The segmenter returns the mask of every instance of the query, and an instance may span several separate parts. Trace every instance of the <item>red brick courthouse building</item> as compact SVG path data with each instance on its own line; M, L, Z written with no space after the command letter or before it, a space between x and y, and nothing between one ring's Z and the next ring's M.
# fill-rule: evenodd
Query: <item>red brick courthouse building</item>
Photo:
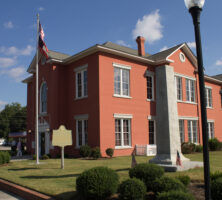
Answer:
M185 42L179 45L153 55L145 53L144 38L137 37L138 50L132 49L109 42L91 47L72 56L50 51L47 62L43 56L39 58L39 134L40 155L51 153L55 155L59 152L58 148L52 146L52 130L58 129L60 125L65 125L67 129L72 130L73 145L65 147L65 153L74 156L78 155L78 150L81 145L99 146L104 157L105 150L110 147L115 149L114 156L130 155L136 145L157 144L156 130L164 124L168 123L169 129L176 124L181 142L188 141L195 143L201 143L202 139L199 90L197 68L197 59ZM216 137L222 141L222 75L212 76L205 76L207 110L208 122L208 132L210 138ZM34 154L35 150L35 92L36 88L35 65L36 61L34 57L27 71L33 75L22 82L27 83L27 147L29 152ZM168 117L161 118L162 111L173 112L174 122L169 124ZM160 72L161 67L165 69L167 76ZM162 96L167 96L167 101Z

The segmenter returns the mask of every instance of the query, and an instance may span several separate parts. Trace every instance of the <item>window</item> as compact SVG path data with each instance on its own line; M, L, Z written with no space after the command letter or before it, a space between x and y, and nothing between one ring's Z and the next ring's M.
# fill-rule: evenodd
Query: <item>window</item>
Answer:
M184 134L184 120L179 120L179 127L180 139L181 145L184 141L185 143Z
M205 88L205 93L206 103L206 107L208 107L212 108L212 89L210 88Z
M124 66L117 64L113 64L114 66L114 95L119 96L123 96L129 97L130 95L130 71L128 71L132 68L125 66Z
M155 131L155 121L153 120L149 120L149 144L156 144Z
M76 120L76 146L79 147L83 145L89 144L88 143L88 119L80 119Z
M150 100L154 100L154 87L153 80L153 76L148 75L146 78L147 80L147 99Z
M115 119L115 146L118 147L126 147L131 146L131 120L129 119Z
M182 77L176 76L175 75L176 88L177 100L181 100L182 102Z
M45 81L44 83L42 83L40 90L40 113L47 113L47 85Z
M207 123L208 125L208 135L209 139L215 138L214 137L214 122L209 122Z
M191 102L195 102L195 82L194 80L186 79L186 101Z
M194 143L198 143L197 127L197 121L195 120L188 120L188 134L189 142Z
M88 95L88 76L87 65L86 65L79 67L75 69L76 75L76 98L80 98L87 97Z

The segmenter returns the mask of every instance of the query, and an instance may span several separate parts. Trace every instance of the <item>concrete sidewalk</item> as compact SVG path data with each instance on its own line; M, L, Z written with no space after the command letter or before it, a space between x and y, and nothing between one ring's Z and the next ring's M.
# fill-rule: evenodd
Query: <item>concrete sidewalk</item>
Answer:
M0 191L0 200L25 200L23 198L16 196L10 193L5 192L1 190Z

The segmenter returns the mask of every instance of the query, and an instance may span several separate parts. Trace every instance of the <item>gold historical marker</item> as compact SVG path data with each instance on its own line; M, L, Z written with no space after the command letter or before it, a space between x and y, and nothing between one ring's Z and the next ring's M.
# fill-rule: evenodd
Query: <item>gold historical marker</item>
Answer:
M72 132L71 130L67 130L64 125L61 125L58 130L53 130L53 134L52 143L53 146L57 146L61 147L61 168L64 169L64 147L70 145L72 145Z

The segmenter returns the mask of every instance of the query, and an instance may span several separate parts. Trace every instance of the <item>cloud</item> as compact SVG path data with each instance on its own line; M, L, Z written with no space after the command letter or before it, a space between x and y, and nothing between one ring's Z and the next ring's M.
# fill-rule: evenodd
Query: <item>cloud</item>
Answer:
M16 64L17 63L16 58L10 58L0 57L0 68L5 68L10 67Z
M196 47L196 43L194 42L188 42L187 44L191 49L195 49Z
M116 43L122 46L130 47L132 46L127 44L122 40L117 40Z
M31 55L32 51L33 53L34 47L30 46L32 45L27 45L25 48L21 49L18 48L14 46L8 48L4 47L5 46L0 47L0 53L2 53L8 56L27 56Z
M5 105L8 104L7 102L3 101L0 100L0 111L2 111L3 110Z
M143 36L146 40L147 42L151 44L156 41L161 39L163 37L162 30L163 32L163 27L160 20L161 20L161 17L158 9L150 14L143 16L142 20L140 19L138 20L135 28L132 32L134 40L138 36Z
M44 11L46 9L43 7L39 7L38 10L40 11Z
M12 68L8 70L2 70L0 73L1 74L5 74L12 78L17 82L20 82L23 78L24 80L24 76L26 72L26 69L23 67L14 67L16 68Z
M217 66L222 66L222 60L217 60L215 64Z
M7 29L13 29L14 27L13 23L10 21L4 23L4 27Z
M164 46L164 47L160 49L160 52L165 50L170 49L166 46Z

